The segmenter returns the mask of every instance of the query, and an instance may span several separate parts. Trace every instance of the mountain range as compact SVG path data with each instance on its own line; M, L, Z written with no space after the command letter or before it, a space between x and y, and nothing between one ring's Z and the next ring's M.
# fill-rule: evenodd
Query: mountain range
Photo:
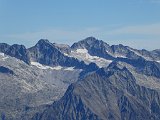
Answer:
M138 50L121 44L117 45L110 45L103 41L93 37L89 37L75 43L71 46L64 44L51 43L46 39L39 40L35 46L28 48L23 45L13 44L15 45L9 45L5 43L0 43L0 115L0 119L5 120L145 120L160 120L160 49L149 51L144 49Z

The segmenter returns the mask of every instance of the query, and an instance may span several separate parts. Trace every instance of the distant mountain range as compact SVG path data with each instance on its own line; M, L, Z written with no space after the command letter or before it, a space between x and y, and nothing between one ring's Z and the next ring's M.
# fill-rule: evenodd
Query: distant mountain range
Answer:
M146 49L139 50L123 45L113 45L111 46L103 41L93 37L89 37L85 39L75 43L71 46L63 44L52 43L45 39L39 40L36 45L30 48L27 48L23 45L13 44L15 45L9 45L5 43L0 43L0 112L0 118L3 120L160 120L160 49L150 51L144 50Z

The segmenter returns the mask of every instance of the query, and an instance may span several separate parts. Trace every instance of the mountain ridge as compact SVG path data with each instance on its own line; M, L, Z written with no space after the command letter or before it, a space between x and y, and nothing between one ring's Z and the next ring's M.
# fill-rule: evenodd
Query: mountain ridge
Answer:
M156 120L160 119L160 95L160 58L159 49L152 51L143 50L138 50L121 44L117 45L110 45L101 40L91 37L87 38L75 43L71 46L64 44L51 43L46 39L40 39L34 47L27 48L23 45L9 45L4 43L0 43L0 85L1 89L0 94L0 111L1 119L14 120L46 120L53 119L57 120L86 119L91 120L95 119L97 120L104 119L110 120L129 119L134 120L145 119L147 120L152 119Z
M87 49L89 54L93 56L96 56L101 57L110 60L116 59L114 58L119 57L124 57L131 58L140 57L140 56L146 59L148 58L148 60L155 60L160 61L159 52L159 50L148 51L144 49L140 50L134 49L127 46L123 46L122 44L109 46L111 45L104 42L93 37L88 37L84 39L71 45L71 47L68 45L63 45L63 47L58 44L49 42L49 40L45 39L40 39L35 46L28 48L27 49L24 45L20 45L16 44L12 45L11 46L5 43L1 43L0 46L0 52L2 52L13 57L15 57L21 60L22 60L28 64L30 64L30 62L32 58L31 54L33 55L33 53L31 52L34 47L38 47L37 48L41 45L45 45L49 47L49 46L51 47L52 45L52 49L56 49L54 51L56 50L62 53L64 56L71 53L71 51L73 51L77 49ZM20 51L24 51L23 53ZM27 55L30 54L30 56ZM22 57L22 58L20 57L21 55ZM35 57L33 58L34 60L35 58ZM12 52L15 51L14 53ZM61 53L56 53L59 54ZM49 55L48 56L49 58Z

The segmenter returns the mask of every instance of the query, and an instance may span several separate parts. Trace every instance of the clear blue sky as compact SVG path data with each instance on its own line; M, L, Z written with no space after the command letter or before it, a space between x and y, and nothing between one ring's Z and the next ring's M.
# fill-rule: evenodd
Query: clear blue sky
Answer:
M17 43L19 44L23 44L29 47L35 44L38 40L42 38L48 38L51 42L71 44L76 41L83 39L89 36L94 36L105 41L110 44L122 44L141 49L143 48L151 50L153 49L160 48L160 0L0 0L0 42L5 42L11 44Z

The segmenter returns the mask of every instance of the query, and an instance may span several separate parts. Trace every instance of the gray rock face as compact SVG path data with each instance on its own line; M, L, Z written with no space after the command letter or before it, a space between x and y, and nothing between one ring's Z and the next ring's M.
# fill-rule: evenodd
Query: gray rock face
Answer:
M139 55L141 54L138 55L128 47L126 46L124 46L121 44L117 45L113 45L111 46L112 52L113 53L118 55L123 56L127 58L134 59L141 57Z
M73 84L69 87L64 96L58 101L54 103L43 112L38 114L38 112L33 118L33 120L64 120L75 119L79 120L84 119L92 120L92 119L115 120L139 120L143 119L148 120L154 119L156 120L160 119L160 113L159 115L160 105L160 97L158 92L138 85L136 84L136 80L133 75L129 71L129 70L125 68L121 69L116 66L108 69L101 69L95 73L89 75L83 80Z
M54 66L60 65L62 66L71 67L82 68L86 67L85 63L83 61L79 61L79 60L72 57L65 56L55 45L51 43L47 40L45 40L41 39L34 47L28 49L30 57L31 60L34 61L38 62L45 65Z
M11 46L7 44L3 43L1 44L0 45L0 52L4 53L12 57L14 57L23 61L27 63L28 64L30 64L30 59L28 55L27 49L24 47L26 46L15 44Z
M139 72L148 76L154 76L158 78L160 78L160 64L158 62L152 61L148 61L141 57L137 59L135 59L121 58L114 61L122 61L127 63L135 67L136 67L137 72Z
M160 59L159 57L160 55L160 49L156 49L156 50L151 51L151 55L154 56L155 59Z
M10 47L9 48L5 53L6 54L12 56L10 57L14 57L23 61L27 63L28 64L30 64L30 59L28 55L27 49L24 47L26 46L20 45L15 44Z
M9 48L11 46L5 43L0 43L0 52L5 53Z

